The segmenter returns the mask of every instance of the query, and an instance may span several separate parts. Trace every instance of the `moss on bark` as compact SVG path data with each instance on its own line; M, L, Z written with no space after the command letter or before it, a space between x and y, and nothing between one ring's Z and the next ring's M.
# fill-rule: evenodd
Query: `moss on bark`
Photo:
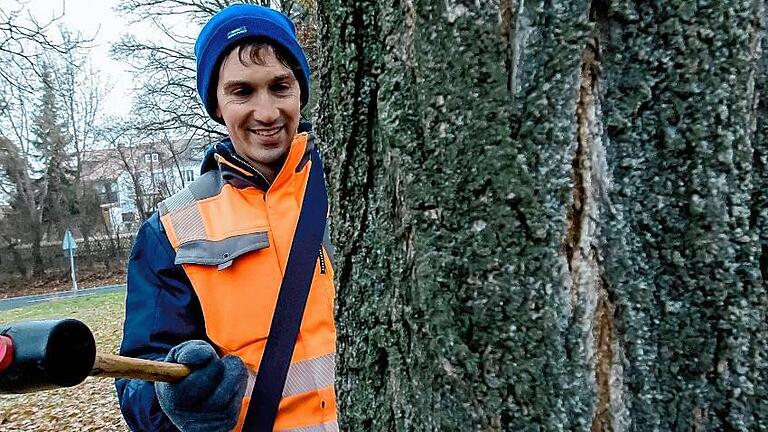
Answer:
M757 90L762 89L762 1L652 2L569 2L501 0L492 7L474 2L413 0L370 2L328 0L320 3L319 129L331 186L333 236L338 248L339 397L342 427L346 430L765 430L768 414L764 386L766 370L766 293L767 253L765 108Z

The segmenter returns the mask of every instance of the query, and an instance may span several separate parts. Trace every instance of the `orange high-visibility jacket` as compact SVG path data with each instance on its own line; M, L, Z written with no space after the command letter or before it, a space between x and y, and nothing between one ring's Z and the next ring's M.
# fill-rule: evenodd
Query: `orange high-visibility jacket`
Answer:
M260 364L299 215L311 165L308 152L313 143L305 132L295 137L282 170L266 191L252 185L227 181L218 170L208 171L183 190L163 202L159 207L160 219L171 245L176 253L175 262L182 265L201 304L207 336L222 355L231 354L239 356L251 371L239 423L235 430L241 429L257 370ZM334 385L335 375L335 327L333 317L334 284L328 248L325 244L319 252L309 295L275 424L275 431L338 431ZM219 156L217 162L238 168Z

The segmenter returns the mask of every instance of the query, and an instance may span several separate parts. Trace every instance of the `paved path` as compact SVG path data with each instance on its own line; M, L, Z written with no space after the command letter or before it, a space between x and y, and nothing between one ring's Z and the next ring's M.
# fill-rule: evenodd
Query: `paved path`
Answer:
M43 303L53 300L78 297L83 297L93 295L125 290L126 284L120 284L84 289L80 289L77 291L64 291L42 294L0 299L0 310L6 310Z

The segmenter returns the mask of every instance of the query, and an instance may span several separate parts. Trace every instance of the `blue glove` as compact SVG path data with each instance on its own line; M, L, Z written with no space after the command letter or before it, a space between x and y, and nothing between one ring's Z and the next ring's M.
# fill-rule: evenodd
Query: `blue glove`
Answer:
M186 365L193 370L188 376L174 383L155 382L155 390L161 407L173 424L183 432L202 432L231 431L237 423L247 383L248 374L245 366L239 358L234 356L227 356L220 358L212 346L202 340L193 340L179 344L170 350L165 360Z

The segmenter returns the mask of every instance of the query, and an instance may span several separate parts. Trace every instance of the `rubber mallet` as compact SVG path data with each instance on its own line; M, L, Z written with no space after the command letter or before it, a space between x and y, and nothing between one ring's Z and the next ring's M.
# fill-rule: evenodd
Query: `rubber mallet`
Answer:
M73 319L26 321L0 326L0 394L17 393L27 393L56 388L73 386L80 383L88 376L128 378L149 381L160 381L173 382L190 374L190 368L180 364L146 360L101 353L97 353L94 337L90 329L83 322Z

